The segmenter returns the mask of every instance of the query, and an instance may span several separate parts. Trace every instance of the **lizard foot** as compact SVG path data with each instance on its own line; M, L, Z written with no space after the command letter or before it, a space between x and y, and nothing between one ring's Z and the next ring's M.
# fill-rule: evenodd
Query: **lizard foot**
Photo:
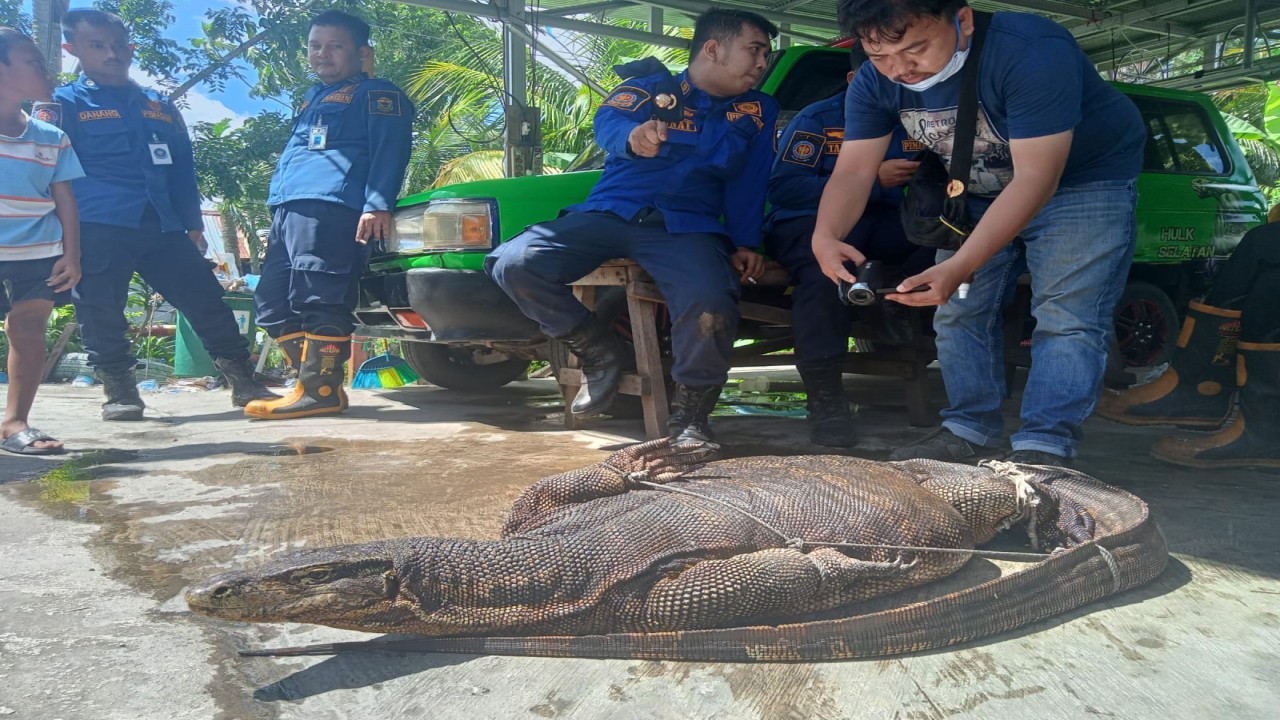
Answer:
M689 444L673 445L670 436L630 446L614 453L603 463L627 477L628 486L640 481L656 483L666 483L701 468L705 463L716 459L718 446L702 444Z

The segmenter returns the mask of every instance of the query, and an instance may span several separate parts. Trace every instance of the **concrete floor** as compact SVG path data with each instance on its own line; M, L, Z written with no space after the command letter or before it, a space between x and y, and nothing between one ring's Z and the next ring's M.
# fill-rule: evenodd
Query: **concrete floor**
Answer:
M1274 718L1280 705L1280 533L1275 522L1280 473L1196 472L1162 465L1145 454L1160 429L1136 429L1091 419L1080 467L1149 501L1175 555L1167 572L1151 585L1022 630L945 650L889 659L804 665L759 665L352 653L329 658L240 658L236 650L370 637L316 626L227 624L191 615L180 598L184 588L224 569L248 566L289 549L419 534L496 538L506 508L522 488L544 475L584 465L639 437L639 421L602 420L583 432L564 431L552 381L519 382L488 398L426 387L354 392L351 412L341 418L251 424L230 407L227 392L149 393L147 422L107 426L98 420L98 390L43 386L33 421L80 451L88 483L62 482L51 472L67 460L0 456L0 720L137 720L299 718L718 718L729 719L890 718ZM864 436L853 453L875 458L922 431L908 428L896 382L849 377ZM720 418L716 426L735 454L822 452L807 444L804 420L758 414ZM777 386L795 379L787 372L763 371Z

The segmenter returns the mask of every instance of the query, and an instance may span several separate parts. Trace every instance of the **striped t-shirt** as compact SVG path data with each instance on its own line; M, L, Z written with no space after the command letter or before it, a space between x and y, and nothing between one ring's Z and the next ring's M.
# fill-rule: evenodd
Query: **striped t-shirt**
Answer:
M0 136L0 262L40 259L62 255L62 227L56 215L50 188L51 184L83 177L84 173L66 135L56 126L28 117L26 129L20 137Z

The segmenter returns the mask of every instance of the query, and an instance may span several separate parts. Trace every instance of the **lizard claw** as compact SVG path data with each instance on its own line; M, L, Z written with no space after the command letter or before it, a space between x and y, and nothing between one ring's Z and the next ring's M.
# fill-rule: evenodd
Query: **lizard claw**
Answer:
M629 483L644 481L662 483L669 482L698 469L707 462L716 459L718 447L704 444L673 445L670 436L626 447L612 454L605 462L610 466L625 474Z

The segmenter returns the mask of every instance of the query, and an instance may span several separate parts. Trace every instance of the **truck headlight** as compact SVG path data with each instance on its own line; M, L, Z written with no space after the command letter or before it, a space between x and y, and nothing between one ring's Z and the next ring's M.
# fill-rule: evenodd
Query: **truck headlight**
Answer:
M403 253L430 250L463 250L490 251L494 246L497 235L497 215L496 202L492 200L465 200L443 199L397 210L394 215L394 242L391 251Z

